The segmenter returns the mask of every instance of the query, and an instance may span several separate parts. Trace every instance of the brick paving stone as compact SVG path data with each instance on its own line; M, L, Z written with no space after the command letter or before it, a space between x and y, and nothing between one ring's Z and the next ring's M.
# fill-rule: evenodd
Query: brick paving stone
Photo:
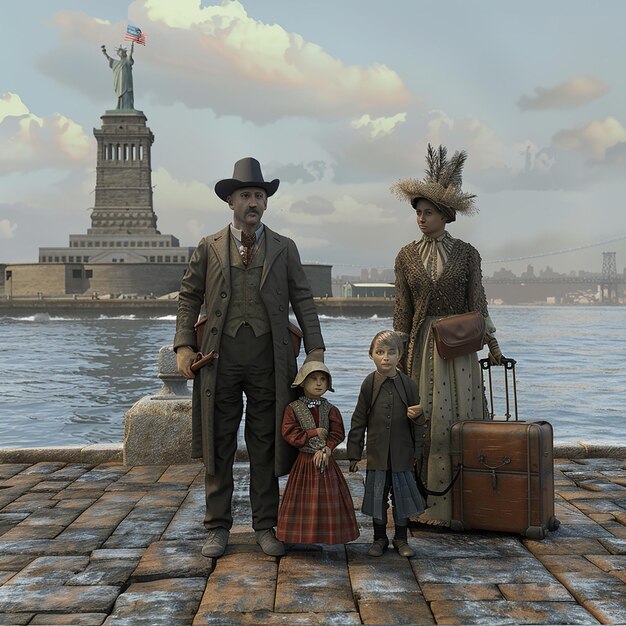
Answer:
M460 602L446 601L431 602L431 609L438 624L460 624L467 625L494 624L503 625L538 624L547 625L552 624L587 625L600 623L588 612L575 603L559 602L516 602L504 601L478 602L464 601Z
M75 488L76 482L75 480L69 487L52 496L52 500L60 500L64 502L76 499L79 500L90 498L94 502L104 495L104 488L92 488L88 485L84 485L81 487Z
M188 578L184 579L166 579L149 582L131 584L118 598L109 617L105 623L112 624L139 624L143 623L152 624L171 624L190 623L197 611L206 582L204 578Z
M591 523L587 517L586 523L572 524L562 524L557 531L550 532L550 537L554 540L566 537L593 537L597 538L602 537L612 537L611 533L598 523Z
M55 539L37 539L27 540L5 541L0 536L0 554L9 555L17 555L21 554L25 555L52 556L56 555L65 556L88 554L100 546L100 540L75 540L75 541Z
M50 499L50 494L25 494L31 497L21 497L16 499L2 509L3 513L24 513L25 515L24 520L29 515L37 511L55 508L56 504L55 500ZM37 498L33 497L33 495L40 496L44 496Z
M68 585L122 585L128 581L132 573L136 567L140 559L97 559L90 561L87 567L82 571L69 578L65 584Z
M420 584L425 582L434 583L498 583L552 583L556 580L537 560L531 557L514 557L510 558L472 558L450 559L437 558L411 559L411 565Z
M130 513L136 503L143 495L135 494L135 498L125 501L117 501L109 494L105 494L95 503L81 514L71 525L74 528L92 528L105 527L113 529L117 527L122 520Z
M107 613L73 613L71 614L40 614L35 616L29 623L31 625L54 626L61 625L84 626L101 626L107 617Z
M103 547L108 548L134 548L147 547L152 543L159 540L176 511L178 507L136 507L129 514L117 527L112 535L108 538Z
M0 535L3 535L7 532L13 528L27 517L29 513L0 513Z
M626 570L626 555L612 555L608 556L590 555L587 558L600 569L607 572L619 570Z
M536 556L553 554L554 555L600 554L606 554L610 551L602 545L601 541L591 538L553 538L550 534L546 539L539 541L540 540L522 539L523 543L528 550Z
M592 559L597 558L605 558L604 556L592 555L583 556L579 555L571 555L567 556L561 555L539 555L538 558L550 572L554 574L564 572L585 572L589 575L594 575L598 571L599 567Z
M405 601L398 601L388 602L385 600L359 602L359 611L361 618L363 624L405 624L409 625L414 624L435 624L436 622L428 605L423 598L417 600L409 598Z
M0 588L0 604L5 612L23 613L60 612L74 613L109 612L118 595L120 588L116 586L77 586L43 585L28 587L21 585L5 585Z
M162 476L166 469L166 466L158 465L146 465L142 466L133 466L121 477L116 482L116 486L125 488L131 485L135 487L147 484L153 484Z
M17 626L27 624L29 624L33 617L33 613L23 613L19 614L11 613L4 613L0 612L0 625Z
M138 507L150 506L165 507L175 507L178 509L187 496L187 491L184 489L180 489L175 491L156 491L148 493L137 503Z
M281 613L316 612L322 607L331 607L336 611L355 611L356 607L351 587L345 548L341 546L335 547L305 546L301 549L291 550L280 561L276 588L275 611Z
M594 600L585 602L583 606L587 610L602 624L614 624L621 625L626 624L626 598L619 600Z
M600 543L612 554L618 555L622 555L626 554L626 539L616 539L599 539Z
M462 534L452 533L427 533L422 534L414 534L415 541L410 542L415 551L417 558L430 557L436 554L438 558L449 558L480 557L484 558L497 557L528 557L528 552L517 537L494 535L484 535L477 533L466 533Z
M610 574L599 570L592 576L585 572L563 572L556 574L557 578L568 590L580 604L589 600L604 600L626 598L626 584Z
M64 500L58 500L55 508L59 509L68 508L81 511L81 512L85 510L95 503L98 498L86 498L72 498Z
M453 584L425 583L421 583L420 586L424 597L426 601L430 602L438 600L471 600L475 601L488 600L500 600L504 598L496 584L471 583Z
M192 464L176 465L169 465L157 482L164 482L179 483L188 487L192 484L197 477L204 472L204 467L201 462Z
M29 466L21 472L21 475L42 474L50 474L59 470L65 467L67 463L61 462L39 462Z
M32 487L31 492L57 492L62 489L67 487L74 481L66 480L46 480L40 482Z
M73 481L92 469L94 465L70 463L64 467L56 471L51 473L49 478L52 480L63 480L65 479Z
M205 504L204 485L200 488L195 488L191 489L163 534L162 539L169 540L185 540L204 539L206 536L206 530L203 523L205 511Z
M345 547L348 558L348 568L352 592L359 603L369 601L376 602L382 595L387 602L406 601L412 596L417 601L421 598L422 594L409 563L408 559L400 557L392 550L385 552L382 557L374 558L367 555L368 544L352 544ZM279 582L283 563L279 569Z
M91 560L104 559L123 559L140 560L144 553L144 549L97 549L92 552L90 556Z
M35 511L19 524L22 526L66 526L70 524L80 515L80 511L69 509L46 508Z
M26 555L22 554L10 555L0 552L0 571L11 571L15 572L19 571L25 567L36 558L32 555Z
M4 463L0 463L0 481L5 480L23 471L29 467L29 464L20 464Z
M99 546L105 542L110 536L113 531L113 528L107 526L94 528L70 526L64 529L63 529L57 537L57 539L67 541L97 541Z
M15 575L15 571L4 571L0 570L0 585L4 584L4 583Z
M603 528L616 538L621 539L626 539L626 527L616 520L612 522L606 522L602 524Z
M209 625L218 626L348 626L354 624L363 624L358 612L329 612L307 613L275 613L268 611L255 611L246 613L234 612L218 612L201 616L197 615L193 622L193 626Z
M144 552L132 576L132 581L143 581L164 578L191 577L207 577L213 569L215 560L202 556L201 551L203 541L196 540L188 541L163 541L152 543Z
M18 474L0 482L0 487L2 490L2 495L8 494L8 488L13 488L17 490L27 491L40 482L45 479L45 476L37 474Z
M560 521L562 525L576 524L581 523L588 523L588 517L575 506L561 501L555 501L555 515Z
M276 559L265 555L259 550L251 548L247 551L230 554L228 547L226 554L222 557L216 560L215 568L209 577L196 619L204 620L214 612L248 612L265 610L272 611L274 606L278 565Z
M519 601L537 601L541 602L560 601L570 602L575 601L573 597L564 586L557 582L553 583L541 584L532 583L516 584L503 584L499 585L499 589L506 600Z
M56 584L63 585L76 573L84 570L87 566L89 562L89 557L85 556L68 557L58 556L52 557L39 557L34 560L11 579L8 584L13 585L52 585Z
M59 535L65 528L64 526L37 526L17 525L2 535L2 540L8 541L12 541L24 539L53 539Z
M587 515L601 513L609 513L613 515L626 512L625 508L626 502L622 502L623 506L618 505L615 501L604 498L598 498L596 499L581 499L576 502L576 506L583 514Z

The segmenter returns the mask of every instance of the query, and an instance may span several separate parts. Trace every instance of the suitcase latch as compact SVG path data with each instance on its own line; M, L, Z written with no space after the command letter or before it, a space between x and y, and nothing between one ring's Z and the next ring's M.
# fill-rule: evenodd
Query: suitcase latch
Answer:
M502 461L500 464L493 466L486 463L486 458L484 455L480 455L478 459L481 464L482 464L491 471L492 484L492 488L493 492L497 491L497 477L496 470L505 465L511 463L511 458L507 456L502 457Z

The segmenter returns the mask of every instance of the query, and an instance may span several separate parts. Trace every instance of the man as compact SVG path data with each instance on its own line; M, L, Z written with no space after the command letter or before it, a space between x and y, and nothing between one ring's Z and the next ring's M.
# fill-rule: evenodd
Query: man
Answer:
M308 360L323 360L324 345L311 291L293 241L270 230L262 222L268 198L276 192L280 180L264 181L258 160L245 157L235 164L232 178L219 181L214 187L217 194L233 211L232 224L201 240L191 259L181 285L174 343L179 371L188 378L194 377L191 367L199 349L204 355L214 350L220 354L218 359L200 369L194 381L193 412L193 457L202 456L205 464L206 512L204 523L210 534L201 551L205 556L218 557L224 553L232 523L233 463L237 445L237 433L243 410L243 393L246 397L245 439L250 461L250 496L256 541L267 555L276 556L284 555L284 546L274 535L279 501L278 476L288 473L297 452L282 439L280 428L284 408L295 396L290 386L298 371L288 327L290 304L302 330ZM196 346L194 328L202 303L208 317L201 346Z

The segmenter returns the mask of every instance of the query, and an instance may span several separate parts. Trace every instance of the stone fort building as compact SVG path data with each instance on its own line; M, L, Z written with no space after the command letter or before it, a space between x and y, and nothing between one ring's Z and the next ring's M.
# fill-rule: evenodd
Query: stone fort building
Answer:
M91 225L86 234L70 234L68 247L58 248L44 247L39 249L39 263L0 264L0 290L6 297L88 295L95 297L162 296L177 291L194 247L182 247L174 235L160 233L156 226L157 218L153 208L153 192L151 176L151 148L155 138L142 110L108 110L101 116L102 127L93 131L97 142L97 156L95 200L91 215ZM331 265L304 265L315 296L331 295Z

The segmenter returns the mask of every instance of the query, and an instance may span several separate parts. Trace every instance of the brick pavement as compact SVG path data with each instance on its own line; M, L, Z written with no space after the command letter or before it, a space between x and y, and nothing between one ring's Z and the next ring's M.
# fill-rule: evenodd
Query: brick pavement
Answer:
M219 561L202 557L200 550L205 534L203 527L203 480L200 465L126 467L112 462L95 465L58 462L0 463L0 624L167 625L212 624L626 624L626 460L601 458L556 461L557 514L563 525L542 542L504 534L414 530L410 542L418 554L413 559L400 558L392 549L378 560L365 555L371 536L369 520L358 514L362 537L347 546L292 546L281 560L265 556L254 542L247 499L247 464L237 463L236 522L226 554ZM363 472L347 476L357 509L363 492Z

